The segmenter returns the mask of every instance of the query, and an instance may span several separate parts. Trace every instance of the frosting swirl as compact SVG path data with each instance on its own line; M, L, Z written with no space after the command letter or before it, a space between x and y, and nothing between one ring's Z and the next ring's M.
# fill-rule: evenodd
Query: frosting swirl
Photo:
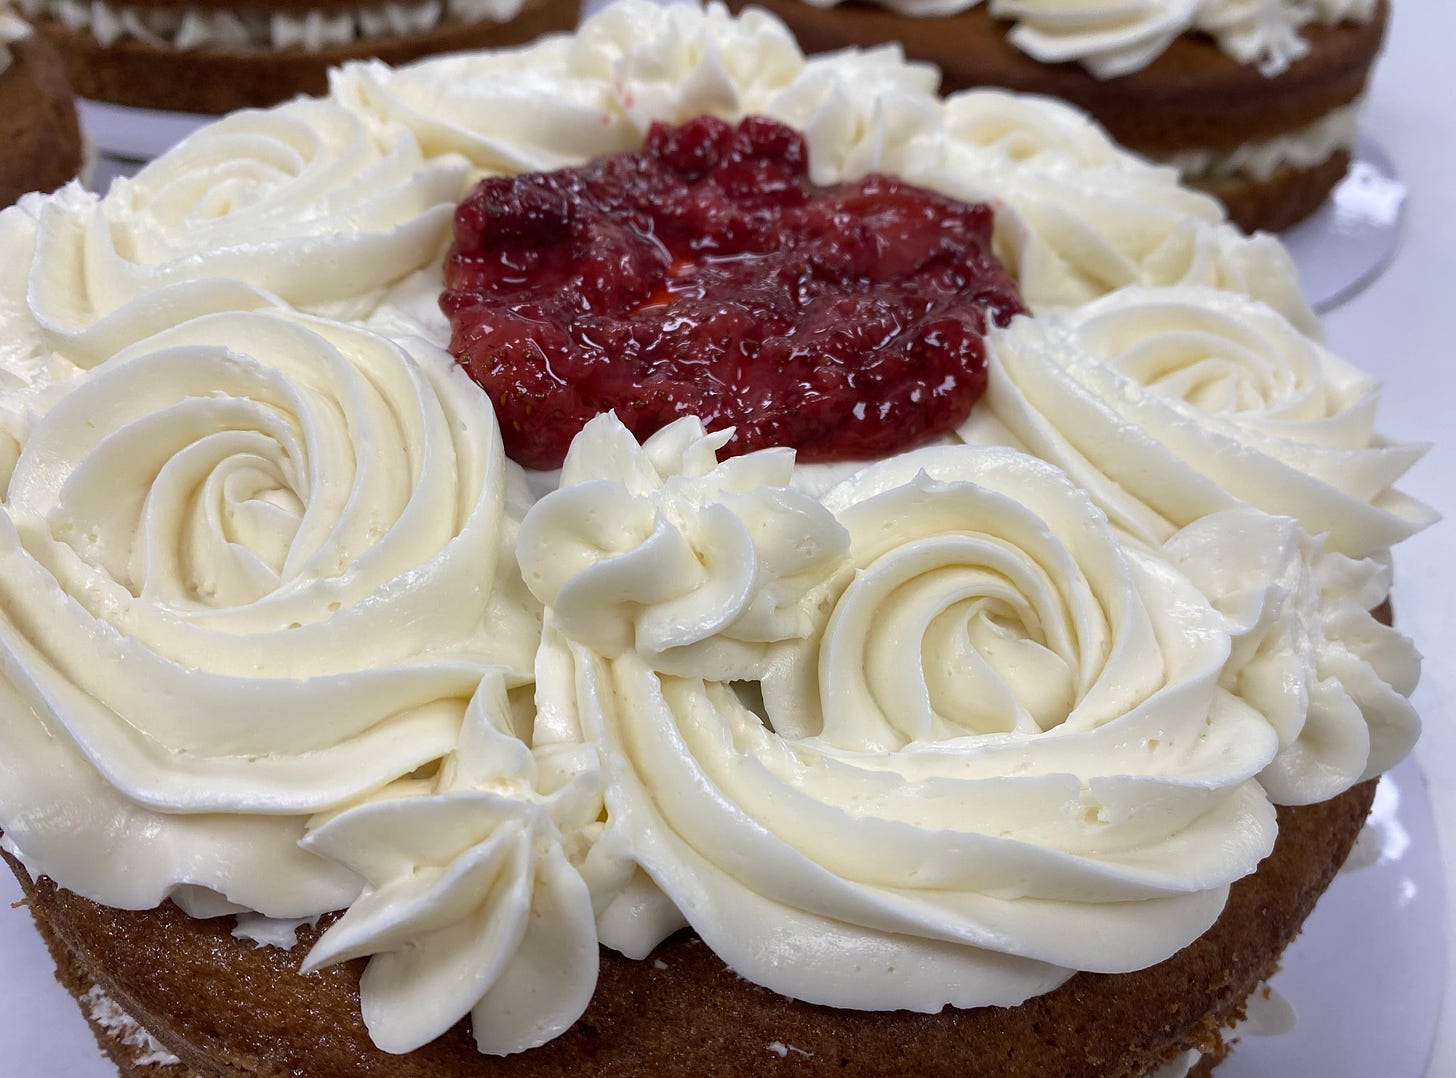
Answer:
M205 127L97 200L79 194L38 204L35 241L25 289L29 316L45 331L50 347L81 367L93 365L140 337L198 314L260 307L280 300L296 308L340 314L366 311L372 293L430 261L442 249L465 178L465 164L457 159L423 160L413 136L402 127L366 119L331 101L301 99L272 110L239 112Z
M1435 519L1430 509L1392 489L1395 482L1423 454L1423 447L1386 441L1372 432L1378 389L1376 382L1304 336L1271 309L1234 294L1199 288L1159 289L1130 288L1075 309L1017 321L990 337L988 408L1025 448L1062 468L1097 501L1117 526L1154 545L1203 515L1243 505L1292 516L1312 535L1326 534L1329 549L1357 558L1380 553Z
M597 983L598 947L590 892L563 850L563 838L596 821L600 808L599 786L591 748L533 754L512 730L504 682L495 676L485 679L467 711L460 739L433 788L421 793L415 781L311 826L301 845L346 864L367 881L363 893L314 946L303 965L304 973L353 958L373 955L359 983L364 1020L375 1043L389 1052L406 1053L436 1038L469 1012L477 1047L487 1054L504 1055L543 1045L571 1026L583 1013Z
M953 125L937 153L914 158L908 177L963 200L988 202L997 209L995 249L1003 264L1016 276L1024 298L1035 311L1077 306L1127 286L1163 287L1193 285L1244 294L1269 304L1311 337L1319 334L1318 320L1299 291L1292 261L1278 242L1268 235L1245 236L1225 221L1223 211L1211 197L1180 186L1172 169L1154 167L1110 146L1100 151L1094 142L1107 136L1067 121L1033 126L1020 120L1027 103L1007 101L1000 91L971 91L948 99L947 112ZM988 114L1005 116L1001 123L988 123ZM957 122L970 113L974 123Z
M1408 698L1419 678L1420 658L1409 640L1370 614L1390 593L1389 561L1353 559L1323 550L1324 543L1303 533L1294 520L1247 510L1233 510L1209 515L1177 532L1164 547L1164 553L1198 586L1226 618L1234 645L1221 682L1264 715L1279 734L1281 750L1259 778L1276 804L1309 804L1328 799L1392 767L1413 747L1421 726Z
M1142 69L1164 52L1172 40L1189 28L1204 0L1106 0L1068 4L1062 0L991 0L991 13L997 17L1017 20L1007 37L1013 45L1042 63L1077 61L1098 78L1110 79Z
M950 447L919 451L873 466L826 497L852 538L848 559L821 586L824 630L779 645L762 676L762 718L724 681L665 674L638 648L608 658L564 631L576 669L575 705L584 734L602 753L608 823L597 849L627 851L729 966L757 983L810 1002L871 1009L1011 1004L1056 985L1074 969L1132 969L1160 959L1201 933L1221 909L1227 883L1253 869L1273 840L1273 813L1256 781L1278 745L1269 725L1215 684L1229 648L1214 611L1166 562L1125 552L1090 502L1053 468L1011 451Z
M352 800L453 750L466 703L487 671L501 671L516 685L529 679L539 622L509 560L515 531L505 515L507 472L491 411L480 393L446 355L420 343L412 351L360 329L301 315L237 313L199 318L132 346L73 382L21 443L0 519L0 651L9 727L46 729L79 785L9 771L2 803L52 806L5 818L4 827L22 849L73 889L114 905L155 904L175 885L199 881L269 915L297 916L332 908L271 872L250 878L228 860L228 841L180 856L166 843L97 845L100 835L238 833L268 825L296 840L304 816Z
M715 453L734 435L732 427L707 436L696 417L684 417L654 434L640 447L625 426L609 413L592 420L574 440L562 472L562 488L540 500L523 521L517 553L526 585L554 611L554 622L569 636L612 658L634 648L658 669L687 673L696 670L728 678L757 676L766 644L807 634L812 621L806 592L841 560L848 538L817 500L786 488L794 470L792 449L763 450L718 464Z

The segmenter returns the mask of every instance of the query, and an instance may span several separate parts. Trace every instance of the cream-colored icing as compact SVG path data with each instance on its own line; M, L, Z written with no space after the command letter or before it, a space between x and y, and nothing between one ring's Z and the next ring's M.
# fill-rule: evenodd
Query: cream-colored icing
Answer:
M559 628L548 603L548 647L565 647L575 668L575 721L602 754L607 818L599 862L628 853L730 967L755 982L815 1003L876 1009L1015 1004L1062 981L1072 969L1123 970L1157 961L1204 931L1223 902L1226 885L1266 855L1273 812L1254 778L1278 747L1268 723L1215 684L1229 646L1212 609L1167 563L1127 555L1089 501L1051 467L1009 451L955 446L909 454L871 467L824 499L852 538L849 558L817 591L819 624L771 649L755 671L737 668L729 676L762 681L765 720L744 705L726 678L671 675L639 647L608 657ZM534 535L552 523L535 519L541 504L522 526ZM1136 811L1147 797L1161 805L1158 815ZM599 432L583 431L583 460Z
M1432 510L1395 490L1393 484L1421 457L1424 448L1385 440L1373 431L1379 384L1303 335L1271 309L1232 293L1188 288L1123 290L1079 307L1015 322L990 337L988 408L1025 448L1063 468L1098 501L1116 525L1148 543L1162 543L1177 529L1213 512L1245 505L1296 518L1310 535L1327 535L1327 548L1356 558L1379 554L1435 519Z
M361 956L372 956L359 984L364 1018L375 1044L389 1052L406 1053L436 1038L469 1012L479 1050L499 1056L539 1046L559 1035L581 1017L596 985L598 946L591 894L563 848L563 841L596 821L601 807L600 783L591 746L533 752L514 734L503 680L495 676L485 679L467 711L459 741L434 783L408 782L369 801L311 825L302 845L348 865L366 881L363 893L312 949L302 968L306 972Z
M997 207L996 248L1040 316L1086 348L1091 315L1149 297L1278 323L1252 350L1274 383L1308 380L1318 329L1277 243L1239 236L1211 201L1124 152L1066 107L984 91L937 101L933 73L886 49L807 60L773 18L627 2L563 37L517 51L336 72L332 98L224 120L103 201L74 188L0 214L0 351L1 605L0 821L32 867L111 905L148 905L168 893L196 916L255 910L284 919L352 905L312 961L372 955L365 1004L378 1043L405 1051L468 1012L485 1051L518 1051L569 1026L591 993L597 940L637 958L687 920L745 977L809 1000L866 1008L1019 1001L1081 969L1121 970L1156 961L1202 931L1273 841L1266 782L1283 761L1296 790L1325 780L1326 746L1265 675L1290 668L1355 700L1404 691L1406 652L1350 614L1389 584L1345 542L1280 531L1237 573L1201 561L1195 520L1165 521L1131 543L1055 468L1004 450L941 445L844 476L793 474L782 450L719 464L721 438L685 422L642 447L599 419L550 496L531 514L519 471L502 460L486 400L443 356L439 256L466 173L554 167L636 145L652 120L768 112L804 129L821 183L883 170ZM1313 419L1298 407L1268 417L1322 442L1369 435L1368 422ZM1391 542L1425 518L1393 495L1373 495ZM1360 443L1378 463L1355 486L1403 471L1404 449ZM1411 731L1394 720L1366 737L1391 756ZM982 406L977 431L1010 441L1011 431ZM562 927L551 942L523 927L538 919ZM1355 383L1334 365L1335 401ZM548 613L522 587L513 552Z
M1223 0L988 0L991 16L1013 24L1006 37L1019 50L1044 63L1078 62L1097 78L1112 79L1142 70L1163 53L1175 38L1194 31L1209 34L1224 52L1240 63L1255 66L1265 77L1277 76L1310 50L1303 29L1316 20L1325 25L1370 21L1377 6L1372 0ZM978 6L983 0L876 0L899 15L921 18L947 16ZM843 0L804 0L821 7L835 6Z
M1380 623L1370 614L1390 593L1389 563L1368 559L1356 560L1323 550L1323 543L1304 534L1292 519L1238 509L1213 514L1179 531L1163 550L1225 616L1235 645L1221 677L1224 686L1258 709L1275 728L1281 749L1260 777L1272 800L1281 804L1308 804L1325 800L1390 768L1411 750L1421 724L1407 699L1419 678L1420 658L1407 638Z
M14 0L32 18L50 18L71 31L87 31L105 48L126 40L183 51L213 49L237 52L293 51L317 52L361 43L390 41L428 34L447 26L508 22L520 13L525 0L393 0L337 10L273 11L243 7L239 9L135 6L95 0Z
M1306 170L1322 163L1339 150L1351 150L1355 145L1359 132L1359 117L1363 104L1361 100L1328 113L1303 128L1265 140L1246 143L1229 150L1194 150L1181 152L1164 160L1190 181L1208 183L1238 177L1246 177L1258 181L1268 180L1283 166Z
M555 624L569 637L612 659L632 650L646 657L657 669L724 680L753 677L760 670L769 644L806 635L814 617L807 593L839 565L848 547L848 536L816 498L786 489L793 472L793 452L786 449L766 450L718 463L717 452L733 434L731 428L707 437L696 418L681 419L657 432L641 446L612 414L590 421L574 442L563 467L559 489L536 503L519 538L518 558L526 586L553 610Z
M132 1049L134 1054L132 1061L136 1066L160 1066L167 1067L180 1065L181 1060L166 1048L144 1027L127 1013L98 985L94 985L79 997L80 1004L91 1020L126 1047Z
M384 287L438 258L446 240L455 203L465 187L466 162L445 155L426 162L408 130L362 116L330 101L301 99L275 109L237 113L199 131L129 179L119 179L102 198L71 184L51 199L30 198L0 218L8 258L1 269L0 418L7 404L13 408L153 332L205 313L279 306L348 317L366 313Z
M448 356L419 341L409 349L354 327L293 314L236 313L200 317L131 346L85 374L25 434L0 514L0 715L8 745L26 745L31 765L7 752L0 787L4 803L48 807L5 819L5 827L35 866L81 892L118 906L151 906L181 884L201 885L269 916L303 917L349 903L356 888L352 874L294 846L308 815L349 802L452 752L467 703L484 673L499 669L518 684L529 680L537 621L528 596L511 584L513 529L505 505L509 472L484 398Z

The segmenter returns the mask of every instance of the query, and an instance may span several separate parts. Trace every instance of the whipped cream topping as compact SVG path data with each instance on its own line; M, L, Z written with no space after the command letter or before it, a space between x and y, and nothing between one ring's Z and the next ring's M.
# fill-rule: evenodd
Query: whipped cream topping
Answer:
M595 822L602 805L594 752L589 746L533 753L514 733L504 681L486 677L468 708L458 743L432 785L409 780L369 801L311 825L302 845L349 866L367 881L363 893L314 946L301 969L304 973L356 957L372 956L359 984L364 1020L375 1043L388 1052L406 1053L432 1040L469 1012L479 1050L499 1056L540 1046L566 1030L581 1016L595 989L599 950L591 894L563 850L563 838Z
M518 16L526 0L393 0L337 10L272 11L268 10L140 6L108 3L103 0L14 0L31 19L52 19L71 31L87 31L105 48L127 40L182 51L213 49L234 52L298 51L314 53L361 43L388 41L424 35L447 26L504 23Z
M348 802L453 752L466 705L485 674L497 671L517 685L529 681L539 623L529 598L512 579L514 529L506 516L507 466L484 396L447 355L420 341L407 348L352 326L282 312L222 314L195 319L129 347L80 377L25 435L0 516L0 710L8 751L0 768L0 802L27 810L6 814L4 828L35 866L84 894L125 908L155 905L180 884L195 884L269 916L300 917L347 905L357 888L352 873L296 847L308 815Z
M1011 44L1036 60L1047 63L1077 62L1099 79L1112 79L1142 70L1159 57L1177 36L1194 31L1210 35L1225 53L1240 63L1256 67L1266 77L1277 76L1310 51L1303 30L1312 23L1369 22L1377 7L1373 0L1179 0L988 0L991 16L1014 24L1006 35ZM875 0L883 6L903 16L924 18L952 15L977 6L983 0ZM816 6L832 7L843 0L804 0Z
M1089 500L1052 467L1008 450L955 446L912 453L871 467L825 498L851 536L849 555L818 590L821 628L783 641L759 667L764 715L746 705L729 681L667 674L639 647L608 658L558 625L575 670L574 716L601 753L607 820L597 851L626 851L730 968L777 991L821 1004L877 1009L1013 1004L1058 984L1075 969L1137 969L1173 953L1213 923L1230 883L1267 854L1273 835L1273 811L1254 778L1278 749L1272 727L1216 684L1230 645L1213 610L1169 564L1127 552ZM544 503L527 515L523 529L544 532ZM1152 798L1161 812L1139 811Z
M1190 182L1213 183L1235 177L1246 177L1259 181L1267 180L1284 166L1305 170L1322 163L1339 150L1350 150L1355 146L1359 132L1359 117L1364 102L1360 99L1347 106L1331 111L1305 127L1265 140L1246 143L1232 149L1184 151L1164 159Z
M637 2L615 6L568 39L398 69L359 63L334 74L332 97L223 120L100 200L74 187L0 213L0 219L0 586L0 825L32 869L111 906L149 906L169 895L197 917L249 911L290 919L344 909L309 961L370 955L364 1003L378 1044L405 1052L468 1013L483 1051L518 1052L569 1027L591 994L599 941L637 958L689 921L734 970L799 999L873 1009L1019 1002L1082 969L1116 972L1158 961L1202 932L1273 842L1271 799L1312 799L1388 764L1410 740L1414 653L1364 615L1389 588L1385 547L1430 518L1389 488L1419 452L1373 436L1374 385L1311 342L1319 329L1276 242L1239 236L1212 201L1128 154L1067 107L986 90L938 101L932 72L888 48L807 60L775 19ZM439 257L468 174L556 167L637 145L653 120L773 114L805 130L820 183L880 170L997 208L996 246L1038 314L995 336L992 396L963 431L1045 456L951 444L810 478L781 450L718 462L724 436L685 420L639 446L607 417L593 423L537 508L500 448L489 403L443 352ZM1243 559L1213 559L1233 538L1249 547Z
M1387 441L1373 431L1379 384L1297 331L1273 310L1236 294L1199 288L1153 289L1129 288L1074 309L1016 321L991 335L987 405L1020 445L1062 468L1097 501L1117 526L1148 543L1162 543L1179 528L1220 510L1248 506L1295 518L1310 535L1325 535L1328 549L1357 558L1378 554L1436 519L1432 510L1395 490L1393 484L1423 455L1424 447Z

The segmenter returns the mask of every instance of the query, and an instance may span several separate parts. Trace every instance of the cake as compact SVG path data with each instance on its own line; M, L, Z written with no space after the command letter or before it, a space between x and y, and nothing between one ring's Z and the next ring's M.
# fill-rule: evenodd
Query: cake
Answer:
M346 0L261 0L240 5L220 0L81 3L74 0L16 0L40 33L60 53L73 88L84 98L116 105L207 114L271 105L301 94L325 93L329 68L352 59L378 58L399 65L432 54L524 44L546 33L569 30L577 23L578 5L572 0Z
M78 175L83 167L83 146L73 97L57 55L11 9L8 0L0 3L0 141L7 149L0 163L0 207L9 206L29 191L53 191Z
M1124 146L1179 169L1186 182L1216 194L1241 228L1280 231L1305 218L1322 203L1347 170L1358 131L1359 107L1390 16L1388 0L1260 0L1188 0L1132 5L1107 0L1093 4L1043 0L764 0L764 5L784 19L809 52L898 40L910 56L940 65L947 91L986 85L1060 97L1086 110Z
M725 1072L777 1064L840 1072L1146 1074L1204 1069L1351 847L1380 774L1415 742L1415 649L1376 618L1390 590L1389 548L1433 518L1393 486L1421 451L1373 433L1377 384L1324 348L1280 246L1232 227L1211 200L1120 149L1072 108L992 90L936 98L937 73L887 48L808 60L771 16L626 3L527 49L340 70L327 96L221 119L100 198L73 186L0 213L0 476L0 829L58 969L125 1073L314 1074ZM496 410L447 349L446 248L468 259L473 182L601 160L702 118L772 117L801 133L814 183L845 184L875 172L991 209L984 238L1030 313L984 323L986 393L954 430L868 462L797 463L783 447L741 451L689 414L648 435L603 412L573 435L560 472L526 472L505 455Z

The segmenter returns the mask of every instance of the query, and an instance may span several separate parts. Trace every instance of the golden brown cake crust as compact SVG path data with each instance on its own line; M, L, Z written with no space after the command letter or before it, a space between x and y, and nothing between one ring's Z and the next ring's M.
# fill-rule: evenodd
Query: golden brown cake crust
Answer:
M1219 198L1233 221L1246 231L1256 230L1281 231L1303 220L1317 209L1344 177L1350 165L1351 157L1349 151L1339 150L1324 162L1307 169L1284 167L1267 179L1262 181L1238 177L1216 183L1195 185Z
M83 150L74 99L58 55L46 42L33 34L9 45L13 62L0 78L0 179L0 208L9 206L29 191L51 191L76 177L82 166Z
M198 1073L236 1075L384 1075L407 1078L485 1074L510 1076L765 1073L783 1064L797 1075L1019 1075L1116 1078L1141 1074L1187 1046L1217 1050L1219 1029L1241 1013L1242 1001L1274 970L1277 959L1342 863L1371 805L1375 783L1370 781L1322 805L1280 809L1277 848L1255 874L1235 884L1223 915L1209 932L1169 960L1141 972L1117 976L1078 974L1059 989L1019 1006L926 1014L845 1012L789 1000L734 976L698 939L685 932L664 943L647 961L632 962L604 949L597 993L580 1023L545 1047L504 1059L479 1056L463 1022L437 1041L407 1056L390 1056L372 1046L359 1014L357 986L362 960L304 977L294 972L318 931L305 929L291 953L232 938L230 918L195 922L169 903L153 911L110 910L29 876L11 860L37 919L69 949L76 965ZM768 1047L776 1042L811 1054L781 1058Z
M1118 142L1144 153L1162 155L1186 149L1229 148L1300 128L1360 96L1382 41L1389 12L1388 0L1382 0L1370 22L1306 27L1310 53L1272 79L1226 55L1212 39L1200 34L1183 34L1146 68L1119 78L1100 80L1076 63L1044 64L1017 50L1005 37L1011 24L991 17L985 5L939 18L910 18L864 3L851 2L825 10L799 0L728 0L734 10L753 3L767 8L786 22L807 52L899 41L910 58L933 62L943 70L943 92L982 85L1060 97L1090 112Z
M576 0L543 0L530 4L511 22L449 25L430 33L405 38L360 42L313 52L300 49L247 52L206 49L180 51L126 39L104 47L86 30L71 30L52 18L35 19L35 26L61 53L72 85L81 97L127 106L220 115L241 108L270 106L300 94L321 95L327 92L327 68L352 60L376 58L395 66L435 54L481 48L502 48L525 44L546 33L569 31L576 25L578 10Z

